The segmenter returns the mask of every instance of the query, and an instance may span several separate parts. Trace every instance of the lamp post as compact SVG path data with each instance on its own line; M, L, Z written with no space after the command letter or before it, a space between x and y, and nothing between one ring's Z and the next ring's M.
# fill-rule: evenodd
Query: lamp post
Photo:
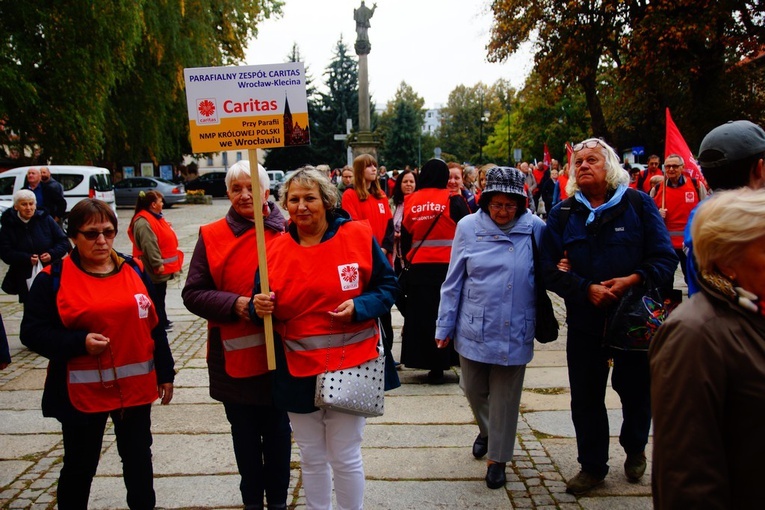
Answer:
M484 96L482 91L480 98L480 107L481 113L479 129L479 150L480 152L479 163L483 165L483 127L484 123L488 121L490 112L486 110L484 110L483 103Z
M508 153L508 166L512 166L511 153L511 144L510 123L510 113L508 108L507 113L507 131Z

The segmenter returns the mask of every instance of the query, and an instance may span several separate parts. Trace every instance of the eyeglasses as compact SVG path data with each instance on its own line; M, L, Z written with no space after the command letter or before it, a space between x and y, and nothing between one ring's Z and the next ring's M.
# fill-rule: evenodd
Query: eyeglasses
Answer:
M102 231L93 230L83 231L77 231L86 239L92 241L97 240L100 235L103 235L105 239L114 239L117 234L117 229L107 229Z
M585 148L591 149L597 147L599 144L601 147L605 147L601 140L596 139L594 140L590 140L579 143L573 146L573 151L578 152Z
M676 164L665 164L664 167L666 169L675 169L680 168L684 165Z
M517 209L517 204L512 203L508 204L500 204L490 203L489 206L490 209L496 212L498 212L502 210L509 212L513 211Z

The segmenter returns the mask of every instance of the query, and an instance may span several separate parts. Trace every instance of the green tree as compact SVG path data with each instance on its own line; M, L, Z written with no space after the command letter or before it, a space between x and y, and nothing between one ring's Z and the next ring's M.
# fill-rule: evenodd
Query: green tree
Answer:
M116 166L122 163L150 160L157 164L163 162L179 163L183 155L191 152L188 130L188 121L183 72L183 68L231 65L242 63L247 40L257 34L257 24L264 18L279 12L281 2L269 0L204 0L198 2L145 0L143 13L144 31L142 42L135 56L136 63L128 77L113 88L107 114L113 121L108 124L104 156L106 166Z
M348 47L341 36L336 45L333 57L325 72L327 92L320 93L320 109L311 133L312 143L316 149L318 158L313 164L326 163L333 167L343 167L346 163L346 143L334 139L334 135L346 133L346 120L351 119L354 126L358 126L358 63L349 52Z
M289 170L296 169L302 166L315 164L319 159L316 143L312 140L312 145L291 147L275 148L268 151L265 158L265 166L269 169L280 169ZM307 102L311 138L313 139L317 132L318 124L317 120L320 113L319 95L307 66L305 70ZM291 51L287 58L287 62L301 62L302 59L298 45L294 43Z
M425 118L424 101L406 82L402 81L395 94L394 99L388 102L386 110L381 116L378 133L383 143L381 154L381 161L390 168L403 168L407 165L416 166L418 159L418 150L421 146L422 126Z
M618 146L645 145L648 150L662 152L664 132L664 106L670 107L679 126L687 126L686 139L693 148L708 129L730 118L742 116L763 122L762 66L754 63L765 42L765 4L748 0L669 0L658 2L639 0L615 0L554 2L549 0L493 0L492 7L494 17L489 52L489 59L501 62L531 39L535 41L535 70L543 81L559 77L563 86L577 88L583 93L590 119L590 132Z
M53 2L38 0L6 1L0 4L0 25L3 41L0 51L0 116L6 125L0 141L25 151L40 148L39 160L44 162L73 163L108 161L110 166L121 160L177 160L188 149L188 122L185 105L183 68L234 64L243 60L247 39L255 34L258 21L281 11L281 0L143 0L100 2Z
M493 132L495 124L503 117L508 99L513 93L508 81L500 80L490 87L481 82L471 87L459 85L450 93L447 104L441 111L442 123L438 134L443 152L460 161L481 164L488 161L487 155L483 151L489 136Z
M504 162L508 160L508 149L522 149L522 159L528 161L536 159L541 162L543 156L543 147L547 144L552 157L562 161L565 157L565 142L571 141L575 142L587 137L589 123L584 96L580 89L563 87L558 79L543 81L537 73L531 73L524 88L512 102L508 120L508 111L494 126L494 131L489 138L486 152Z
M40 148L39 160L68 163L89 161L101 152L106 124L105 107L113 86L126 77L133 64L135 52L141 42L143 1L117 0L96 5L91 2L52 2L40 0L3 1L0 8L0 116L4 123L0 143L18 150L22 153Z

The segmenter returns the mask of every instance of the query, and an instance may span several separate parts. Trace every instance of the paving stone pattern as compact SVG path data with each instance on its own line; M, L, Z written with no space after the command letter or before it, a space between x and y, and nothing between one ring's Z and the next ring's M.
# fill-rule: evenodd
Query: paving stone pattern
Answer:
M557 342L545 345L536 344L536 356L527 369L514 460L507 468L507 485L501 490L488 490L484 481L486 464L471 456L471 444L478 432L471 411L458 385L459 368L447 373L447 384L435 386L426 384L426 371L400 368L402 387L387 394L386 415L367 421L363 450L366 478L365 507L369 509L490 509L503 508L554 509L651 508L650 471L639 484L628 484L621 467L625 456L616 438L621 423L619 399L609 387L607 401L612 430L611 471L605 484L586 497L577 498L565 493L565 481L578 471L574 433L569 410L569 393L565 359L565 325ZM168 283L167 310L174 327L169 336L178 371L174 401L168 406L154 406L152 420L155 485L159 508L241 508L238 476L223 407L208 396L205 356L206 322L186 311L179 296L185 275ZM56 485L64 451L58 421L41 416L40 404L47 360L25 349L17 339L23 309L13 296L0 295L0 308L11 343L13 363L0 374L0 509L55 508ZM111 423L103 441L103 455L92 487L90 509L126 508L124 486ZM189 263L200 225L224 216L229 201L217 198L212 205L180 205L166 211L166 216L173 224ZM293 443L289 509L305 509L297 447ZM128 253L131 247L124 230L132 215L132 209L119 209L121 229L114 246ZM395 353L398 359L402 318L394 309ZM563 325L563 301L552 295L558 318Z

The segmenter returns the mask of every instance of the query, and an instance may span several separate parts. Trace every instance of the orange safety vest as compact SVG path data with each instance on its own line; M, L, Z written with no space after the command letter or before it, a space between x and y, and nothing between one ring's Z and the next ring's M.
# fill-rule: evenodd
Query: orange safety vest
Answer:
M449 263L450 259L452 243L456 229L456 224L450 216L450 192L446 189L424 188L406 196L404 203L404 213L402 224L412 236L412 245L407 256L417 250L411 263ZM421 244L420 243L435 219L441 211L443 211L436 224Z
M345 301L360 296L368 285L372 275L372 232L367 223L353 221L342 224L333 238L314 246L300 246L289 234L276 239L268 246L269 284L277 297L274 313L275 329L282 336L289 373L297 377L305 377L356 366L377 356L377 340L379 333L375 320L346 323L335 320L328 314Z
M665 223L669 232L673 247L676 249L681 249L683 245L684 233L691 211L695 208L699 201L698 193L690 178L685 177L683 185L674 188L670 186L668 188L665 182L660 185L654 197L655 202L660 209L662 206L662 197L666 191L666 198L664 201L664 206L667 210L665 219Z
M251 295L254 282L254 276L258 268L258 254L255 228L246 230L238 239L234 234L224 218L200 228L205 247L210 273L217 289L223 290L243 296ZM264 328L240 319L234 322L208 321L208 330L218 327L221 336L226 373L233 378L245 378L263 374L268 372ZM266 228L265 235L267 242L281 234Z
M160 274L173 274L179 272L183 266L184 254L178 248L178 240L174 231L170 225L166 220L158 218L147 210L142 210L134 216L128 229L128 235L133 245L133 258L140 259L143 253L139 248L135 242L133 231L133 223L139 217L146 219L149 224L152 231L156 236L160 253L162 258L163 270Z
M99 333L111 339L109 345L99 356L84 355L71 358L67 364L67 384L69 397L75 408L85 413L105 412L142 405L149 404L158 398L157 378L154 368L154 343L150 332L159 323L156 311L142 280L128 263L122 263L118 273L104 278L89 275L76 266L71 257L62 260L60 285L56 299L61 321L67 329ZM50 273L51 267L43 269Z
M652 177L657 176L663 176L663 171L659 168L652 170L649 167L641 172L639 179L642 184L642 191L649 194L652 186L650 182Z
M353 220L363 220L368 222L379 245L382 246L382 242L385 235L388 223L392 219L392 215L387 197L377 198L370 194L366 200L361 201L354 189L348 189L343 193L342 200L342 208L350 215Z

